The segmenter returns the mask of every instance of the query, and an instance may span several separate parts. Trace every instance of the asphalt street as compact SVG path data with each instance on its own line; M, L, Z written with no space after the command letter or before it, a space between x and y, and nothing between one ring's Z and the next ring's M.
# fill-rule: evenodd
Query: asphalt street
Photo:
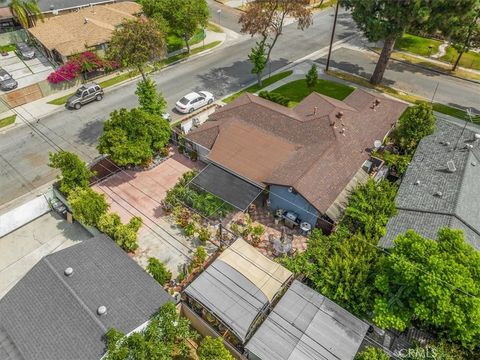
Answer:
M0 206L55 179L58 172L48 167L48 153L60 148L77 153L84 160L88 162L98 156L96 145L103 127L103 123L114 109L136 107L138 103L135 95L136 81L108 92L102 101L89 104L78 111L68 110L61 111L35 122L30 126L20 126L0 135ZM228 40L220 47L208 54L165 69L152 77L167 100L170 110L181 96L193 90L209 90L218 98L236 91L256 80L250 72L251 68L247 56L256 39L244 35L232 40ZM267 73L273 71L328 45L331 27L333 22L333 12L330 10L315 14L313 25L305 31L299 31L295 24L287 25L273 52L271 64ZM350 21L338 24L337 40L355 34L354 26ZM224 26L238 30L234 13L230 13L227 24L227 11L222 11Z
M48 153L59 148L77 153L86 163L98 156L96 145L105 121L113 110L124 107L131 108L139 105L135 95L136 81L109 91L103 101L90 104L77 111L64 110L33 123L29 126L21 126L0 134L0 206L29 192L39 192L38 188L53 180L58 175L56 171L48 167ZM207 54L167 68L152 77L167 100L171 112L175 102L183 95L193 90L208 90L218 98L234 92L255 81L247 55L257 39L242 35L228 38L224 44ZM415 68L394 66L387 71L386 82L394 87L406 86L422 95L431 96L437 82L441 82L437 91L436 100L461 106L476 106L478 110L480 86L443 76L424 73ZM287 25L272 54L272 61L265 75L328 46L333 18L333 9L314 14L314 23L310 28L302 32L296 28L296 24ZM340 48L333 53L332 66L365 75L372 71L374 62L370 55L362 52ZM208 2L211 7L213 20L234 31L239 32L237 21L239 12L212 1ZM358 33L349 14L341 12L339 16L335 42ZM325 61L325 57L315 60L321 63ZM222 9L220 16L216 11Z

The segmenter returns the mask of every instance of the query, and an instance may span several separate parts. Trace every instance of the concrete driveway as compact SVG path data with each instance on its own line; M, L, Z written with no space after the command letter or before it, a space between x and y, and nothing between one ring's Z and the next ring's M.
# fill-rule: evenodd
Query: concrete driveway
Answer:
M43 54L36 50L36 58L29 60L24 60L17 56L15 52L9 52L7 56L0 56L0 67L6 70L18 83L18 88L25 87L37 83L46 79L50 73L54 71L54 69L52 65Z
M202 166L200 162L192 162L183 155L176 153L172 157L150 170L146 171L126 171L120 172L95 185L93 189L106 195L111 206L110 210L119 214L123 221L128 222L132 216L140 216L144 223L139 233L139 248L132 257L145 269L149 257L155 257L162 261L172 272L174 277L183 270L183 266L189 263L193 253L199 243L184 236L182 231L167 217L161 206L161 201L165 198L167 190L173 187L184 173L194 168L198 168ZM213 252L214 246L210 243L206 248L209 253Z
M70 246L80 241L89 239L92 236L78 223L70 224L54 212L50 212L42 216L5 236L0 239L0 299L43 257L49 254L60 250Z

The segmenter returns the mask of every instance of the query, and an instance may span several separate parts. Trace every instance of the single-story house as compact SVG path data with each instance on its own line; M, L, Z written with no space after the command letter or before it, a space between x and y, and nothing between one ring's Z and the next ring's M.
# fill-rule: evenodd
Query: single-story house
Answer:
M140 4L130 1L121 2L82 8L77 11L59 14L45 19L44 22L38 22L35 27L29 28L28 31L33 38L44 51L49 58L61 63L66 61L69 56L87 51L105 51L108 43L115 28L121 24L125 19L134 19L136 15L140 14L142 10Z
M397 214L388 221L386 234L380 241L380 245L384 247L391 247L395 238L410 229L430 239L436 239L438 230L442 227L460 229L464 231L465 240L480 251L480 128L472 124L465 128L463 124L459 124L443 119L438 114L435 133L421 140L417 148L414 156L405 174L396 197Z
M245 348L249 360L290 360L294 359L311 360L335 360L339 359L350 360L354 358L360 347L369 328L368 324L359 319L332 301L300 282L295 280L247 344Z
M375 142L382 142L406 108L406 104L375 94L357 88L343 102L317 93L312 93L293 108L288 108L249 93L244 94L232 102L214 112L205 123L187 134L187 145L198 153L198 158L210 164L193 180L193 184L218 196L242 211L261 194L267 197L266 202L274 212L280 209L293 214L297 220L322 227L326 223L331 225L340 218L349 192L358 182L365 181L373 168L370 154Z
M11 360L31 360L100 359L105 353L105 334L112 327L125 333L129 333L145 325L162 305L173 300L159 284L110 239L102 235L82 242L44 257L0 300L0 358Z
M267 258L240 237L229 247L190 284L185 289L183 293L184 304L200 316L212 327L232 344L241 349L251 336L271 305L280 294L292 277L292 273L277 263ZM196 329L203 333L202 329Z

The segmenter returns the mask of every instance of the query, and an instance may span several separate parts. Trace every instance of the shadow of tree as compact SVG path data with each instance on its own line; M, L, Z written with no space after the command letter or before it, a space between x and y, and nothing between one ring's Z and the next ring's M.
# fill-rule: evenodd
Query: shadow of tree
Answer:
M99 118L95 118L85 124L77 135L80 142L87 145L92 146L96 146L99 138L103 131L104 120Z

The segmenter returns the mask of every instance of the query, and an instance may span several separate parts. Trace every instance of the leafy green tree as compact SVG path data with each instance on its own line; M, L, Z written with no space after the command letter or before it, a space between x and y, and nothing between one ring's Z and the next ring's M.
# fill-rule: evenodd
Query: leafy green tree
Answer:
M131 218L128 224L120 224L115 228L113 237L115 241L121 248L127 252L132 252L139 248L138 241L138 232L143 222L141 218L137 216Z
M162 262L156 258L152 257L151 256L148 260L147 270L160 285L164 286L170 281L172 277L172 273L168 270Z
M116 213L105 213L100 216L97 224L98 230L104 233L113 239L114 239L116 229L122 224L120 216Z
M39 19L43 21L44 17L42 12L39 7L37 0L11 0L9 6L11 12L23 28L27 29L28 28L35 25L37 20Z
M379 263L375 284L379 292L375 300L374 315L373 321L382 328L406 329L414 320L435 330L442 339L458 342L467 347L473 347L480 340L480 252L465 242L462 231L444 228L438 231L438 241L425 238L410 230L396 238L394 247L389 255L382 258Z
M452 71L455 71L464 53L476 48L480 48L480 0L477 0L470 10L461 16L451 18L451 21L447 22L446 27L443 32L448 34L449 42L452 43L458 54L457 58L453 66Z
M403 35L405 31L420 28L432 33L444 22L444 19L463 14L471 7L473 2L478 0L461 0L457 1L443 0L408 0L402 1L380 0L339 0L340 5L351 11L354 20L359 28L370 41L378 41L383 40L384 44L378 61L370 82L375 85L380 83L382 79L395 44L396 40Z
M146 63L152 60L162 58L166 53L166 44L165 35L159 23L159 22L143 18L139 18L134 20L127 20L114 30L110 41L107 54L108 58L117 62L125 67L136 67L142 75L144 81L148 80L144 70Z
M312 65L309 71L307 72L306 77L306 81L307 87L311 90L313 90L316 86L318 82L318 73L317 68L315 64L312 64Z
M190 49L189 40L199 28L205 28L208 23L209 12L206 0L141 0L143 10L146 15L153 18L164 18L168 24L169 29L184 40L188 51L190 54Z
M137 89L135 93L138 97L140 105L140 109L150 114L155 115L162 115L166 109L167 103L165 99L161 94L157 92L155 82L150 79L140 81L137 85Z
M88 187L84 188L76 188L69 193L68 201L73 213L73 217L82 223L87 226L97 226L100 218L108 211L109 207L104 194L100 194Z
M190 322L186 319L179 316L176 311L175 304L169 302L162 306L144 330L132 334L128 336L115 329L109 329L106 335L106 343L108 352L105 357L106 360L150 359L161 360L171 360L179 351L181 358L185 358L189 355L190 351L187 341L196 339L199 335L190 329Z
M110 119L105 122L104 127L104 131L99 140L98 151L103 154L109 154L114 162L120 166L144 164L151 160L155 153L160 150L168 143L171 133L171 129L167 121L163 119L160 115L153 115L138 109L127 110L123 109L116 110L110 114Z
M432 106L426 103L422 103L406 110L399 121L393 135L396 141L405 153L409 154L413 154L417 146L421 139L433 133L435 129L436 118L434 117Z
M390 359L388 355L381 349L370 346L367 346L363 351L359 353L355 356L354 360L388 360Z
M251 53L247 56L251 62L253 66L251 70L252 74L256 74L257 78L258 87L262 88L262 81L261 76L265 68L267 63L267 59L265 51L265 44L257 42L256 46L251 49Z
M312 15L308 0L253 0L247 2L245 10L240 17L239 22L242 26L241 33L247 33L252 36L259 36L261 46L257 45L258 52L262 49L265 54L265 65L269 62L272 51L278 39L283 32L283 28L286 17L295 18L298 29L303 30L312 24Z
M76 187L84 188L88 187L90 177L94 175L94 173L90 171L86 165L76 154L65 151L58 152L49 154L49 166L53 168L61 170L61 179L59 176L60 182L60 191L67 196Z
M197 351L199 356L199 360L234 360L234 359L230 352L226 348L222 337L218 337L214 339L207 335L202 341Z
M342 226L336 232L328 236L318 230L314 230L309 238L307 249L304 253L297 254L292 257L285 257L281 260L283 265L296 274L304 274L313 288L349 311L360 317L366 316L373 308L373 297L376 290L373 284L375 277L375 271L380 255L374 244L361 235L351 235L346 227Z
M356 187L349 197L348 205L345 210L345 215L342 223L350 228L352 232L359 232L363 234L368 238L376 240L385 235L385 228L389 218L396 214L395 198L398 187L397 185L385 180L377 183L375 180L370 178L367 182Z
M474 359L473 354L469 354L468 351L457 344L449 343L443 340L436 343L428 343L424 345L416 344L411 348L402 351L401 356L402 360L439 360L437 359L446 360L461 360Z

